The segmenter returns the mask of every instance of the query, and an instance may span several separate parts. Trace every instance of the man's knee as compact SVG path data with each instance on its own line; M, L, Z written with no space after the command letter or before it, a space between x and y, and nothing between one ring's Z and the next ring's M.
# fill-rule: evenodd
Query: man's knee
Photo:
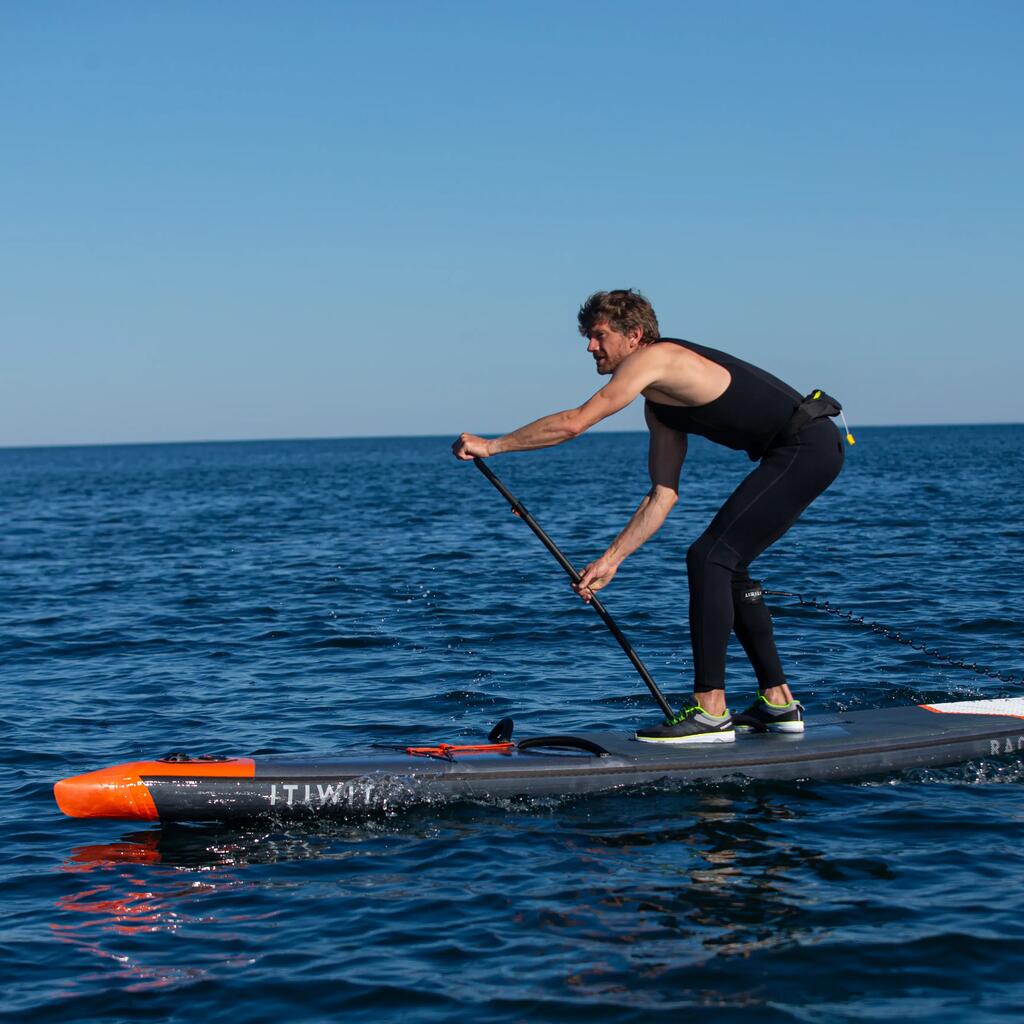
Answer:
M703 572L709 558L711 545L705 536L701 536L687 550L686 559L687 569L691 578L698 574Z
M731 573L736 571L740 558L728 546L714 537L704 534L689 547L686 558L688 573L691 579L701 577L711 568L723 569Z

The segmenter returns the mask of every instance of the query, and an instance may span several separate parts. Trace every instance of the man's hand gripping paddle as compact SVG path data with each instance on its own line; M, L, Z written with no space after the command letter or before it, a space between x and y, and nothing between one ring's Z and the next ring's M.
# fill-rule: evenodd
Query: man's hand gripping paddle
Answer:
M478 457L473 460L477 468L510 504L514 513L524 521L554 557L573 582L579 584L581 577L579 573L522 504L503 484L484 462ZM598 598L594 595L588 603L593 607L627 655L668 720L674 716L674 712L641 660Z

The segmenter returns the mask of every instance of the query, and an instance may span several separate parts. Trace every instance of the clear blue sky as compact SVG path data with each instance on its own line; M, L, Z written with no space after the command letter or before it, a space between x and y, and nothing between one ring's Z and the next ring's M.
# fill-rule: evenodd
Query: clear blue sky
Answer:
M1024 3L1011 2L594 2L47 2L0 2L0 291L0 445L502 431L543 413L579 403L600 383L574 329L577 305L593 289L638 286L653 299L665 332L734 351L805 389L821 385L843 398L852 423L1024 421L1022 321ZM639 408L608 421L614 430L640 427Z

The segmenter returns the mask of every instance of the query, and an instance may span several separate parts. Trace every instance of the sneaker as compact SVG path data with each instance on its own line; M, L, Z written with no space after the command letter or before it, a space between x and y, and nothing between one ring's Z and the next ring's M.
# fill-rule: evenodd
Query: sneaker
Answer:
M803 717L803 705L796 700L780 705L769 702L763 695L759 695L756 701L743 712L735 716L735 728L740 731L751 732L802 733L805 728Z
M707 713L699 705L686 708L678 714L655 726L638 730L634 736L639 741L684 744L735 742L735 734L732 718L728 711L723 716L714 716Z

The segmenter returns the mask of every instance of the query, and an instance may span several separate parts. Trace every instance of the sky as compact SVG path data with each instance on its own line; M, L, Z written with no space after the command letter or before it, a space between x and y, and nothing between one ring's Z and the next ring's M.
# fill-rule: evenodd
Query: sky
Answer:
M574 323L577 307L592 290L635 286L653 300L664 333L726 350L765 367L803 392L819 386L842 399L851 425L1024 421L1022 319L1024 3L929 0L638 2L406 2L27 2L0 0L0 446L267 438L502 433L540 415L580 404L601 384ZM637 403L602 426L640 430L643 414Z

